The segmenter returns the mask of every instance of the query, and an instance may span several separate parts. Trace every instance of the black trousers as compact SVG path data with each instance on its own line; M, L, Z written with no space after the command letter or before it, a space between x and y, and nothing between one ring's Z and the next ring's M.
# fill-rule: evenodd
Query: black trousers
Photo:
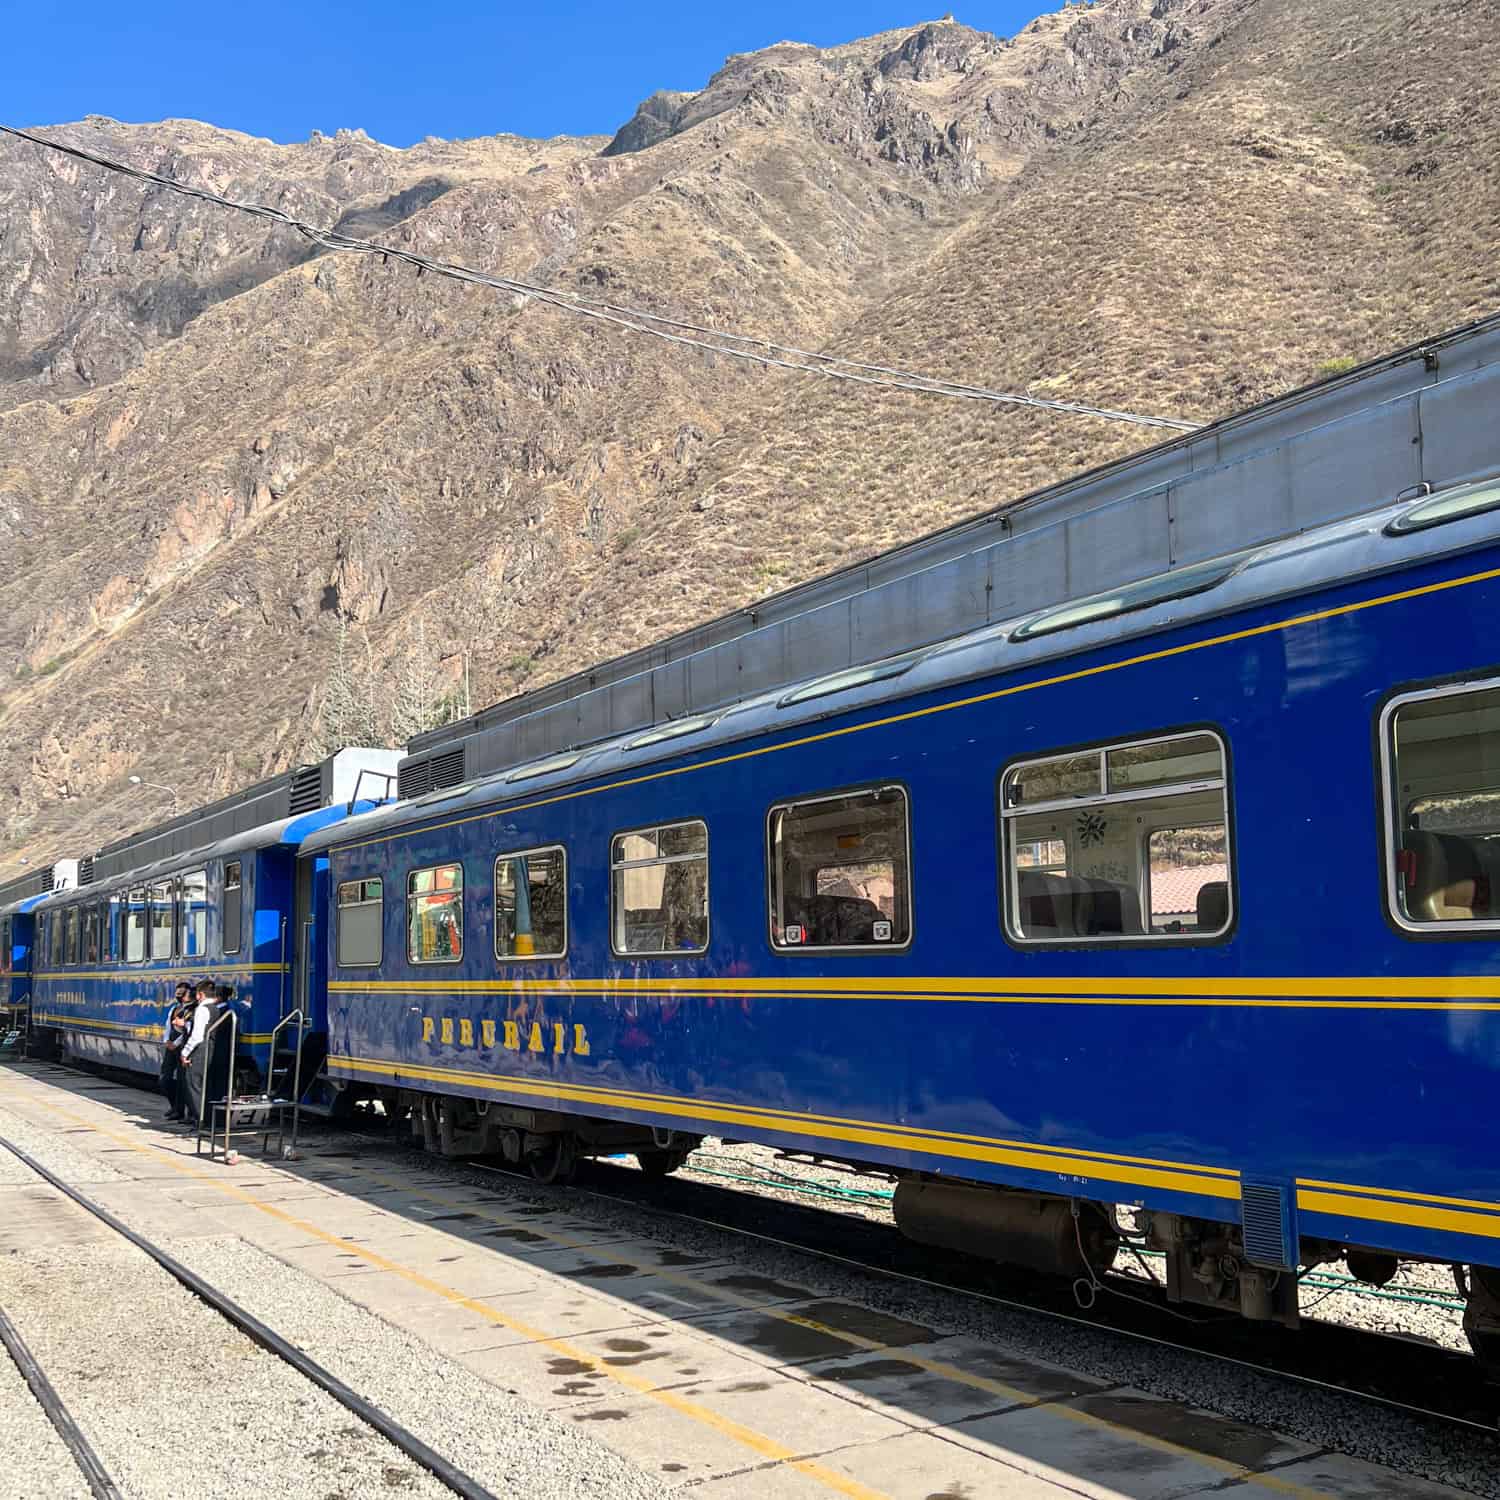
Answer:
M175 1110L180 1111L180 1055L176 1049L164 1049L159 1075L159 1084L161 1092Z

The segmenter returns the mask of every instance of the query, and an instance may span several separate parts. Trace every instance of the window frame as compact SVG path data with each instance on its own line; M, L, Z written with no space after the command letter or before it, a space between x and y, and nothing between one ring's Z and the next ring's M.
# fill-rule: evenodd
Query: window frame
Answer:
M916 914L914 866L912 843L912 793L906 782L890 779L881 779L812 795L781 798L767 807L764 822L766 940L771 952L780 957L810 956L836 954L907 953L914 944ZM887 789L899 791L903 795L906 863L906 902L907 936L904 942L824 945L784 944L770 936L775 929L775 870L772 820L778 810L840 800L857 795Z
M173 961L176 957L178 894L176 876L147 883L147 928L146 961L152 962ZM168 952L162 955L155 952L155 935L157 928L154 918L159 905L156 892L164 887L167 891L168 921L165 929L169 935Z
M352 968L379 968L383 962L384 916L384 875L363 875L335 882L334 898L335 923L334 932L334 966L339 969ZM373 960L357 963L346 962L341 955L342 914L347 905L340 900L340 894L345 887L352 885L364 886L374 881L379 881L381 885L381 897L374 901L363 899L348 904L349 907L380 906L381 918L377 928L379 943L377 957Z
M82 908L79 903L70 903L63 910L63 941L64 957L63 962L65 966L76 967L80 962L81 944Z
M995 783L998 870L999 924L1003 939L1017 951L1127 948L1157 945L1178 948L1221 946L1235 938L1240 918L1234 818L1233 767L1228 734L1213 723L1194 723L1156 732L1056 748L1014 756L1000 767ZM1177 791L1217 789L1223 796L1227 903L1226 925L1212 934L1150 931L1150 914L1142 902L1142 933L1087 936L1074 934L1053 938L1020 936L1012 927L1012 895L1017 893L1008 826L1026 814L1146 801ZM1206 735L1215 740L1221 755L1222 775L1188 782L1109 793L1106 753ZM1035 803L1008 813L1005 802L1006 779L1023 767L1086 754L1099 756L1102 792ZM1149 868L1144 892L1137 890L1137 901L1149 896Z
M1381 881L1385 917L1395 930L1410 940L1446 942L1479 940L1500 931L1500 913L1484 920L1445 922L1417 922L1403 913L1397 882L1398 828L1396 823L1394 721L1402 705L1500 688L1500 674L1481 677L1446 678L1417 686L1396 689L1384 699L1375 722L1379 772L1376 791L1380 822L1380 838L1384 868Z
M569 954L571 932L569 914L568 860L566 846L560 842L498 853L495 857L492 878L492 946L496 962L505 963L564 960ZM555 952L522 954L502 954L498 951L499 931L498 873L500 862L555 852L562 857L561 879L563 895L562 908L563 933L561 950Z
M103 899L101 910L101 955L105 963L111 967L123 962L122 949L124 934L124 913L128 909L127 892L121 888L108 893Z
M243 893L243 872L241 860L224 860L222 869L220 916L221 957L240 953L244 946ZM228 943L228 915L231 908L231 892L236 916L235 945L231 948ZM234 881L230 883L230 871L234 871Z
M124 891L122 949L125 956L123 961L129 964L148 962L150 946L150 885L130 886ZM132 909L141 911L144 917L141 933L141 951L137 957L129 957Z
M208 958L208 868L204 866L181 872L174 880L175 919L174 928L174 956L199 961ZM187 895L187 881L194 876L201 878L203 928L202 941L198 952L187 954L185 940L193 913L193 906Z
M80 924L80 960L85 966L96 968L102 963L101 921L101 905L97 900L84 906ZM92 929L93 953L91 958L89 945L91 927Z
M462 964L467 946L466 913L463 898L467 889L467 881L462 858L444 860L435 864L411 868L406 873L406 884L404 917L406 937L405 947L407 963L412 966L426 967L433 965ZM424 896L441 894L437 891L414 893L411 888L412 879L417 875L455 867L459 869L463 882L458 889L460 952L445 958L422 959L412 955L412 902Z
M607 852L609 942L612 956L633 961L673 960L704 955L709 951L712 939L711 870L709 825L706 817L692 817L660 819L615 830L609 836ZM703 945L694 949L622 950L616 946L616 927L615 870L681 863L702 858L705 865L705 929ZM614 841L635 834L695 825L702 826L704 838L703 853L660 857L648 860L614 862Z

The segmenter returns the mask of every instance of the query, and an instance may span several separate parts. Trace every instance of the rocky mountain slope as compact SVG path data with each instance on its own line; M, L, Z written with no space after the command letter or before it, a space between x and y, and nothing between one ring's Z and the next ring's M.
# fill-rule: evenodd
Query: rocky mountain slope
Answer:
M296 760L318 739L324 686L339 635L382 713L421 632L440 685L469 672L475 704L508 695L1146 443L1141 429L852 387L755 369L374 259L321 253L288 232L7 139L0 141L0 824L0 875L17 855L79 852L169 810L126 782L131 773L178 788L187 806ZM1500 32L1494 0L1102 0L1046 16L1007 40L943 20L823 50L788 42L731 60L695 95L653 95L613 138L433 140L399 152L351 131L287 147L186 121L134 127L95 117L53 133L166 175L424 252L738 331L1019 390L1202 420L1500 304Z

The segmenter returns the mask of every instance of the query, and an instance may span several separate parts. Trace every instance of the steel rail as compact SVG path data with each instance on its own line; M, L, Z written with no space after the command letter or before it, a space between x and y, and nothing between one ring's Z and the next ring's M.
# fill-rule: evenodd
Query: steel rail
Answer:
M0 1307L0 1338L51 1424L77 1464L96 1500L124 1500L123 1496L40 1365L5 1312Z
M57 1191L116 1231L256 1343L307 1378L464 1500L500 1500L494 1493L463 1472L378 1407L361 1396L317 1362L182 1263L52 1173L9 1140L0 1135L0 1144Z

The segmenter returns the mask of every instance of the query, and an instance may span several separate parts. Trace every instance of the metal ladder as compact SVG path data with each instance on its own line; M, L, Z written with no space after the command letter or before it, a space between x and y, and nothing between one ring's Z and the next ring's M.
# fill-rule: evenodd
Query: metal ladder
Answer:
M298 1008L284 1016L271 1033L267 1075L267 1102L276 1122L274 1131L268 1116L261 1143L262 1155L267 1154L272 1134L277 1136L276 1154L284 1158L296 1151L300 1120L301 1092L301 1068L306 1020L304 1010ZM279 1035L294 1022L298 1023L292 1070L292 1088L290 1098L273 1097L276 1051ZM291 1117L291 1137L289 1147L287 1141L286 1118L289 1110Z
M218 1114L223 1113L223 1154L226 1161L230 1150L229 1144L235 1103L234 1086L238 1033L238 1019L233 1009L227 1007L206 1029L200 1048L204 1053L202 1088L200 1092L195 1147L195 1156L202 1153L205 1133L209 1140L209 1158L213 1159L217 1149ZM215 1034L226 1022L229 1026L229 1051L224 1100L209 1101L209 1072L212 1061ZM205 1131L205 1117L209 1123Z

